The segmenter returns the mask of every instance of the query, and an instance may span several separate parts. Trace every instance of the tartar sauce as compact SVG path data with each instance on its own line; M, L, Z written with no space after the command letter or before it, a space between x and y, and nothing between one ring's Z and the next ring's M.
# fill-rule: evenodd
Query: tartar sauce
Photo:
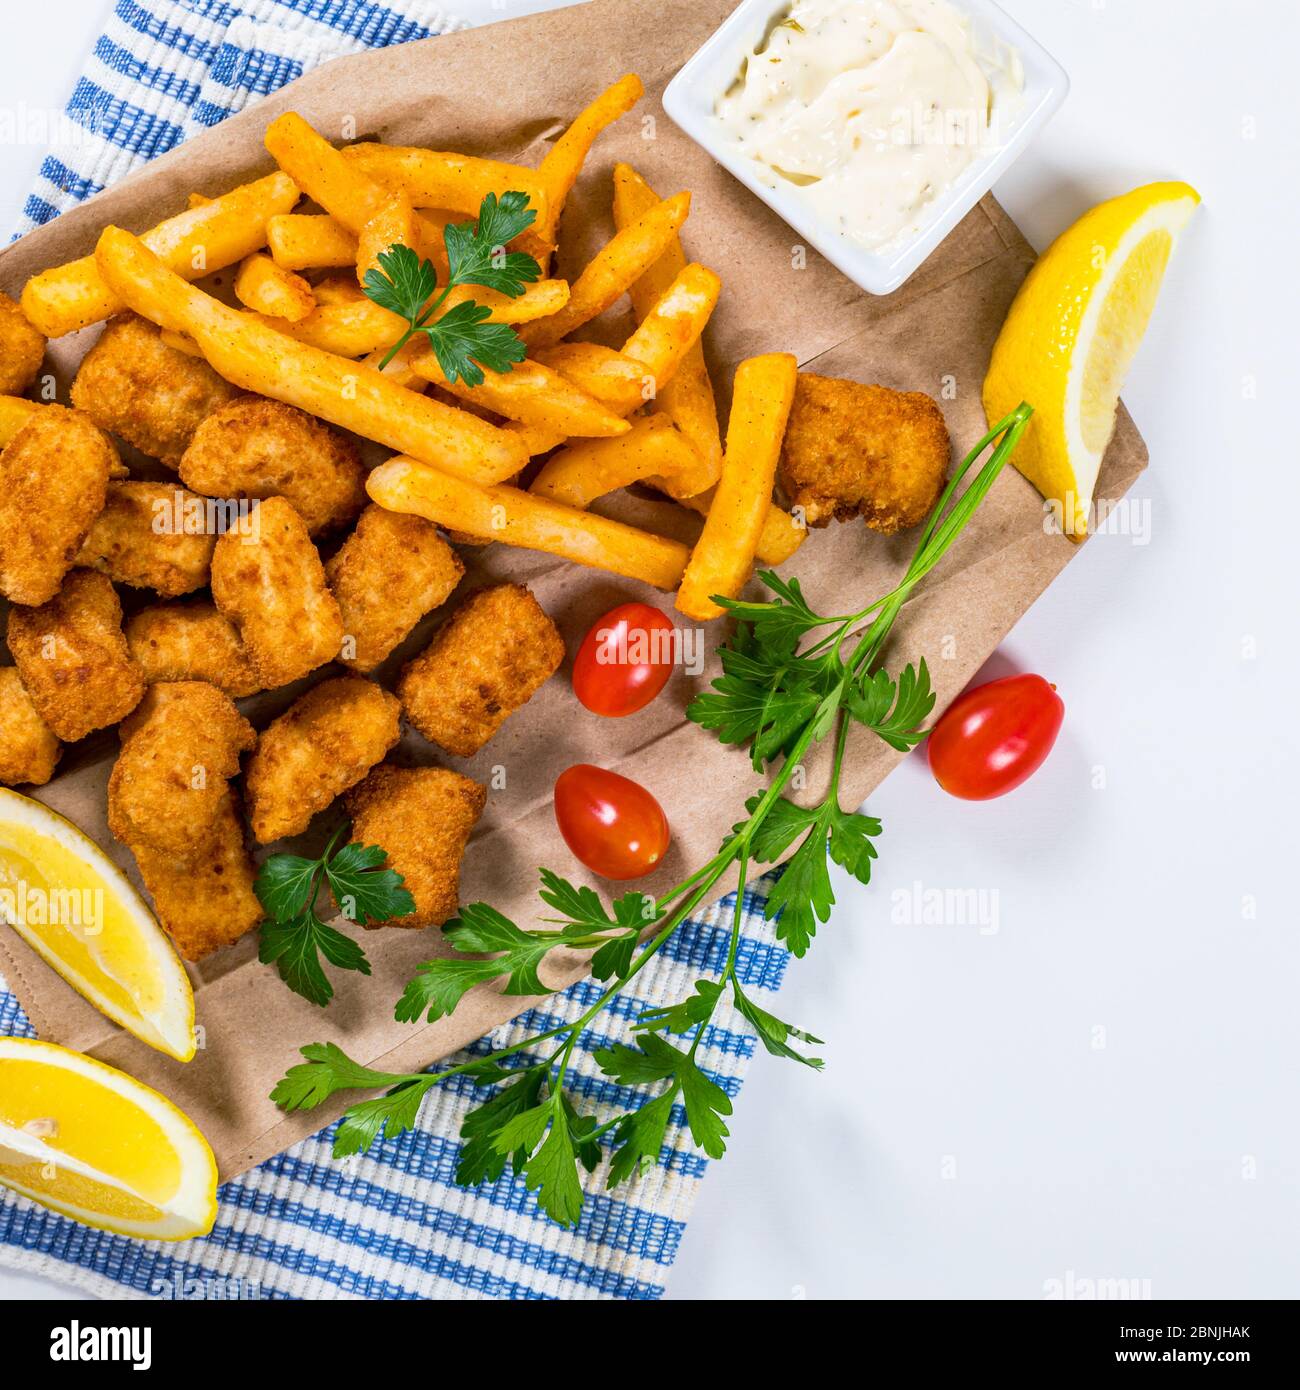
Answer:
M969 19L946 0L793 0L787 16L776 24L764 44L748 54L734 85L718 102L716 114L773 187L783 180L833 227L869 250L881 250L909 235L924 222L927 209L980 156L999 143L998 126L1019 103L1024 85L1019 55L1003 46L999 53L978 53Z

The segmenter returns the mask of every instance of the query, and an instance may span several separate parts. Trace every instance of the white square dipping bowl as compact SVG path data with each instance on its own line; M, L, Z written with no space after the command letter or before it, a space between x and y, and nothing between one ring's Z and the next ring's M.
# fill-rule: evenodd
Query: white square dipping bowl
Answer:
M1070 85L1066 73L1050 54L992 0L950 0L955 9L969 16L981 52L988 44L1002 43L1016 50L1023 68L1024 88L1020 106L1003 121L1004 142L983 152L942 195L932 202L915 232L880 250L871 251L835 229L799 198L797 189L780 184L772 187L760 177L763 168L742 150L715 113L716 103L737 78L743 60L789 7L792 0L745 0L685 64L666 88L662 103L673 121L847 277L872 294L885 295L901 287L1022 152L1064 101Z

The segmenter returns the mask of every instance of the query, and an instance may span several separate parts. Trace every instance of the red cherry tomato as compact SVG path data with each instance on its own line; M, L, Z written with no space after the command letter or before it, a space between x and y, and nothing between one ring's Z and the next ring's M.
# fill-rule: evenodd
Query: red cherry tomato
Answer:
M618 606L605 614L589 629L579 649L573 668L573 689L579 701L590 711L606 717L623 717L644 708L661 692L672 673L674 650L672 621L660 610L644 603L632 602Z
M671 837L667 820L656 799L639 784L616 773L586 764L573 765L558 777L554 789L555 816L562 835L573 854L591 871L608 879L625 880L641 877L655 868L668 848Z
M1055 743L1063 722L1064 706L1054 687L1039 675L1022 674L993 681L965 692L952 704L929 735L928 751L931 770L942 789L967 801L997 798L1021 785L1042 765Z

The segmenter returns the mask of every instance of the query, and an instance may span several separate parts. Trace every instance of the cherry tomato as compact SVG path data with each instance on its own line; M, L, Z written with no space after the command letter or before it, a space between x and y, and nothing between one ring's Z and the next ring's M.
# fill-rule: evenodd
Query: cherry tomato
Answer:
M940 786L952 795L969 801L997 798L1021 785L1041 766L1053 748L1063 722L1064 706L1054 687L1039 675L1023 674L998 679L965 692L950 706L928 737L929 765Z
M641 877L655 868L668 848L671 831L658 801L641 785L616 773L586 764L568 767L556 780L554 791L555 816L562 835L573 854L591 871L608 879L625 880Z
M644 708L662 691L672 672L674 652L673 623L659 608L633 601L608 611L589 629L576 655L573 672L573 689L578 700L590 711L606 717L623 717Z

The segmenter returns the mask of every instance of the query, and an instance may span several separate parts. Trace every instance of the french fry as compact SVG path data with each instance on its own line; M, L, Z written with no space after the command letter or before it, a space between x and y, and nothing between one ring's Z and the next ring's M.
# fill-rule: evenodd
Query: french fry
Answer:
M238 387L294 405L334 424L477 482L494 482L518 472L528 457L519 441L478 419L393 383L373 369L295 341L260 318L232 309L180 279L129 232L110 226L102 232L96 251L97 264L108 286L139 314L162 327L191 336L215 370Z
M425 249L425 238L414 208L406 194L392 193L379 212L366 222L358 236L356 271L359 284L364 286L367 271L380 268L378 256L396 244L408 247L422 259L427 258L434 262L441 281L446 276L445 250L439 235L436 248Z
M299 275L282 267L264 253L258 252L244 259L234 281L234 293L241 303L258 313L292 322L302 321L315 309L316 303L311 286Z
M315 286L317 310L296 324L278 320L274 326L295 339L346 358L362 357L379 348L391 347L408 327L404 319L363 296L353 278L346 284L331 280ZM491 322L523 323L550 311L567 298L568 287L565 281L550 280L533 283L516 299L478 285L457 287L448 295L440 314L469 298L489 308Z
M721 472L722 450L715 397L703 353L702 343L697 339L686 352L676 372L658 393L654 408L670 417L697 452L702 464L693 474L678 480L681 486L692 490L684 495L699 494L715 485ZM685 268L688 264L679 237L674 237L665 252L628 291L638 319L643 321ZM659 201L657 194L631 166L622 163L615 165L613 213L616 228L627 227Z
M427 384L424 378L420 377L409 364L409 345L399 352L385 365L381 366L388 353L387 348L377 348L362 359L364 364L382 373L386 377L402 387L420 392L424 390Z
M271 217L267 223L267 245L275 262L288 270L295 271L356 265L357 258L357 237L328 214L308 214L288 213Z
M756 558L765 565L778 566L790 558L807 539L808 528L802 524L791 514L772 501L767 510L757 548ZM704 493L673 499L704 517L708 515L716 490L711 488ZM672 496L670 479L647 479L651 486L667 485L662 489Z
M13 396L0 396L0 449L6 447L20 430L45 408L44 404Z
M544 223L549 211L545 181L538 171L505 162L414 147L361 143L346 147L342 155L356 169L388 189L403 192L417 208L434 208L463 220L477 218L482 201L489 192L499 195L512 190L525 193L537 215L534 227Z
M558 451L548 460L529 488L532 493L583 511L595 500L626 485L653 477L671 476L698 465L694 450L666 416L650 415L636 422L622 437L581 441Z
M416 373L458 398L482 406L510 419L564 436L604 437L625 435L630 427L627 422L544 364L525 360L515 364L509 372L499 373L484 368L484 381L478 386L468 386L462 379L452 383L447 379L433 351L427 349L411 357L410 364Z
M549 348L538 349L532 356L551 367L560 375L620 415L628 415L654 398L654 378L644 365L612 349L590 343L562 343Z
M314 294L318 306L330 306L342 304L366 303L370 302L361 289L354 275L336 275L320 280L314 287ZM355 265L355 254L347 263L350 267Z
M700 336L717 302L721 289L721 281L715 273L698 264L689 264L677 275L663 295L657 299L621 350L624 355L645 365L654 375L658 392L672 382L691 347L698 346Z
M541 551L665 589L674 588L684 570L689 552L682 544L584 511L578 511L512 487L474 485L408 458L398 457L378 466L367 478L367 490L373 501L390 510L415 514L446 528L514 546Z
M615 235L596 255L571 286L570 298L564 309L552 317L529 325L521 336L530 347L550 346L607 309L659 258L688 215L691 194L683 192L658 204L635 222Z
M643 83L635 74L626 74L587 106L557 140L544 158L538 171L545 185L548 202L545 220L539 214L538 229L543 239L553 244L564 204L598 135L608 126L631 109L644 93Z
M288 174L278 172L172 217L143 234L143 242L174 273L190 281L237 263L266 244L267 219L290 210L302 194ZM93 254L34 276L24 288L21 301L25 315L39 331L51 339L106 319L124 307L104 282Z
M771 500L781 446L795 391L798 363L792 354L775 353L748 359L737 368L721 478L677 595L676 608L690 618L703 622L721 615L724 611L711 596L736 597L749 578Z

